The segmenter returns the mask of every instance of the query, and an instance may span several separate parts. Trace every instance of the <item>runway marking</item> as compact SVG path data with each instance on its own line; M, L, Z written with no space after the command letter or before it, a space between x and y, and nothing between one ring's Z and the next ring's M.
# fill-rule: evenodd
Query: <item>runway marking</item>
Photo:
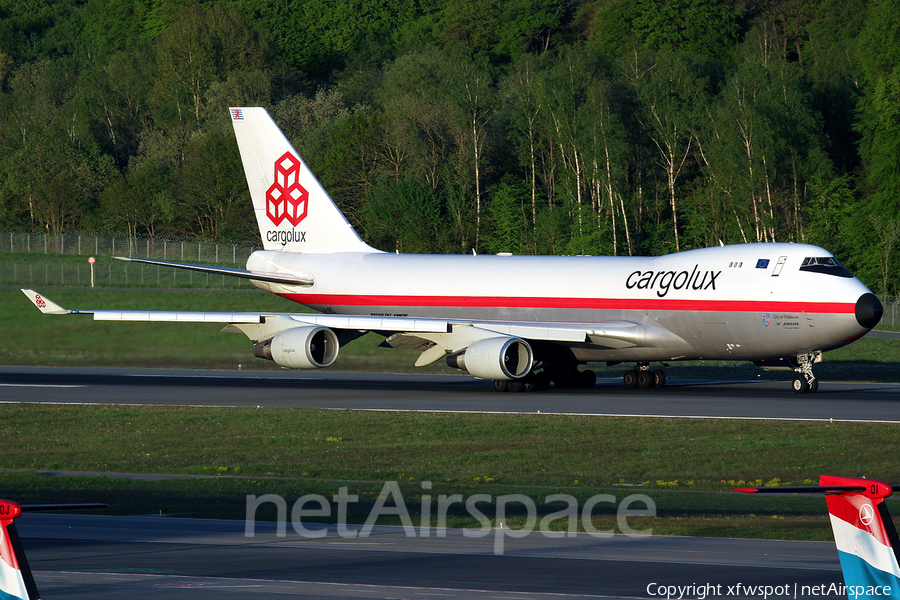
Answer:
M309 406L297 407L321 410L372 412L421 413L450 414L518 415L572 416L587 417L637 418L673 419L722 420L744 420L849 423L900 424L900 420L857 419L790 417L736 416L643 414L619 413L590 413L525 411L493 411L422 409L380 408L344 408ZM0 404L20 404L24 403L81 406L128 406L171 407L171 404L148 403L70 402L51 401L0 400ZM252 406L229 404L224 405L206 404L178 404L177 406L196 408L252 408ZM87 386L76 385L0 384L0 387L9 386L78 388Z
M74 384L28 384L6 383L0 383L0 387L19 387L42 388L78 388L85 387L84 385Z
M699 419L784 421L821 422L866 423L886 423L891 424L900 423L900 419L896 420L839 419L829 418L777 417L736 416L677 415L635 414L601 413L576 413L566 412L560 413L548 412L483 411L461 410L456 411L433 409L419 409L415 410L407 409L373 408L330 408L310 407L320 410L386 412L453 414L521 415L572 416L598 417L637 418L684 419Z
M121 582L141 584L158 588L192 588L196 590L241 589L256 596L255 592L262 594L312 595L327 597L340 597L348 595L387 598L401 597L414 599L439 596L472 600L541 600L594 600L630 598L638 600L636 596L542 592L520 592L505 590L489 590L465 588L436 588L394 585L359 584L313 581L302 581L278 579L211 577L170 574L133 573L122 578ZM95 579L115 574L101 571L38 571L34 572L47 581L51 589L74 582L86 586L93 584Z

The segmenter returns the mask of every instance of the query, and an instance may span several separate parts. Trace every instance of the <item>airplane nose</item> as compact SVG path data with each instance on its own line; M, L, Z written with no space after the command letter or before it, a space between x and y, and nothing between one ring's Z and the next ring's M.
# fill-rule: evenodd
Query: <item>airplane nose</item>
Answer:
M881 303L875 295L871 293L866 293L861 296L856 303L855 312L856 319L861 326L868 329L874 328L883 316L883 307Z

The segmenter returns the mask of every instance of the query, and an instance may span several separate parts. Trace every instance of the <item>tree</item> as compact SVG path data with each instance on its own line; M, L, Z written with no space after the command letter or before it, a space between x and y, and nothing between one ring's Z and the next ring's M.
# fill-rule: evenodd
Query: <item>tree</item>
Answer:
M247 191L247 186L233 134L223 126L193 137L185 150L185 160L176 174L175 193L185 217L191 219L200 236L211 241L243 239L258 231Z
M513 178L509 178L489 188L490 201L488 210L491 227L489 233L485 236L484 245L487 251L493 253L509 252L516 254L523 253L527 246L526 241L527 222L525 216L523 199L527 198L527 187Z
M181 123L188 117L181 112L187 109L197 128L202 128L206 119L209 102L208 91L214 84L226 81L229 73L236 71L258 71L262 69L270 52L267 40L256 30L230 5L212 3L185 8L180 18L163 32L159 39L157 54L160 78L155 92L162 105L171 104Z
M445 229L442 225L440 200L431 188L429 184L412 179L396 180L388 178L379 181L375 186L369 200L362 209L365 224L365 238L376 247L389 251L417 253L432 253L440 251L441 231Z
M658 153L659 165L663 170L671 217L674 246L676 252L681 250L679 232L678 179L692 158L697 127L696 118L698 107L708 102L707 86L709 81L699 71L702 65L693 61L688 55L661 50L657 55L657 61L638 84L637 92L641 102L642 124Z

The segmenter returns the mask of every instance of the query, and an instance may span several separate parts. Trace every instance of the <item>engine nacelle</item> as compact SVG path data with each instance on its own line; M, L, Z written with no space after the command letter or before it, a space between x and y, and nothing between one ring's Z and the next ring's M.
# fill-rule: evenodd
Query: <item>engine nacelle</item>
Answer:
M495 380L512 380L522 378L530 372L533 364L533 353L529 344L522 339L510 337L496 337L479 340L469 345L463 353L446 358L448 365L452 367L462 369L479 378Z
M330 329L320 326L304 326L286 330L277 334L269 341L255 345L254 354L259 357L271 359L277 364L283 367L299 369L321 368L329 366L336 360L339 350L339 344L336 334Z

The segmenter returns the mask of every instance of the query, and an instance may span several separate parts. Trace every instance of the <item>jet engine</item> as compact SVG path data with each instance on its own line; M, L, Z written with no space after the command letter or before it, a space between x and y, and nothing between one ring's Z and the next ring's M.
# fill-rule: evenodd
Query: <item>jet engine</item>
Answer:
M469 345L464 352L447 358L448 366L464 370L476 377L494 380L510 380L519 379L527 375L531 370L533 362L533 353L529 344L522 339L511 337L497 337L479 340Z
M254 355L258 357L272 360L277 364L283 367L299 369L322 368L330 365L338 358L339 344L336 334L330 329L320 326L305 326L289 329L278 333L270 340L257 344L254 348Z

